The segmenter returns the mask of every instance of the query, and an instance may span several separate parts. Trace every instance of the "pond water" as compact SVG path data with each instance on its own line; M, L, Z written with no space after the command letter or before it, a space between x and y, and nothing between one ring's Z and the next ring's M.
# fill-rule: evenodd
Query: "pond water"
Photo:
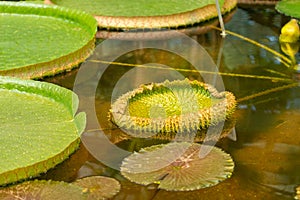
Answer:
M122 39L97 40L98 45L94 54L79 69L63 74L45 79L45 81L54 83L73 90L75 81L75 91L80 93L80 110L87 111L88 121L86 130L82 137L86 143L66 161L40 178L69 181L73 181L78 178L94 175L102 175L116 178L121 182L122 190L112 199L237 199L293 199L295 195L295 189L300 183L300 90L298 86L297 74L290 70L273 54L244 40L228 34L225 39L220 36L220 32L205 25L205 27L194 27L176 32L166 31L155 34L145 33L141 35L132 32L122 35ZM142 83L159 82L166 80L182 79L185 78L203 80L213 84L219 89L224 89L233 93L236 97L238 102L237 109L235 113L236 123L232 133L227 137L219 141L216 145L231 155L235 163L235 167L232 177L212 187L188 192L171 192L157 189L155 185L143 186L129 182L115 168L120 162L124 152L138 150L142 147L169 142L164 141L145 139L129 139L124 132L110 123L107 118L111 103L120 95L138 86ZM226 17L226 29L252 39L282 54L278 40L280 28L290 19L279 14L271 7L241 6ZM122 155L117 155L112 145L101 142L104 133L111 143L124 150ZM109 34L112 38L118 36L103 31L98 34L102 36ZM197 41L204 49L196 45L190 41ZM182 32L188 35L183 37Z

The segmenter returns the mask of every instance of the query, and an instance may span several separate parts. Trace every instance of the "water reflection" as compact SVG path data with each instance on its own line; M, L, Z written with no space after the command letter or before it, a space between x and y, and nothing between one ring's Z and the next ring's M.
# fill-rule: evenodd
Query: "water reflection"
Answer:
M123 182L121 192L115 199L263 199L292 199L295 195L295 187L300 184L300 138L299 134L300 120L300 90L297 83L293 78L293 73L272 54L264 50L235 37L228 35L225 39L221 38L218 31L211 30L204 34L190 36L203 46L217 64L220 60L218 70L223 73L222 78L225 89L234 93L240 101L236 115L237 119L236 128L236 141L225 139L216 144L233 156L236 166L233 176L229 179L213 187L191 192L170 192L158 190L151 186L147 187L134 184L127 181L116 171L108 173L107 168L93 158L82 157L82 161L86 162L78 172L80 177L95 174L104 174L115 177ZM97 84L95 104L97 119L101 126L112 143L122 142L127 137L122 137L122 132L108 122L107 115L112 99L143 82L160 81L170 77L179 78L170 68L181 69L180 76L201 80L202 76L195 72L192 64L179 56L165 51L158 51L154 49L142 49L144 50L133 51L117 58L107 69ZM238 9L226 25L227 29L253 39L279 52L280 48L278 40L280 27L289 20L280 15L270 8L266 9L248 8L244 7ZM172 43L166 44L187 54L191 60L199 61L202 57L179 39L175 39ZM77 70L64 75L53 77L46 80L72 89ZM87 79L82 80L82 86L88 100L92 86L86 83L97 74L92 69ZM109 60L117 48L122 48L116 40L115 45L105 50L106 53L101 55ZM133 81L128 83L121 78L128 72ZM119 85L120 90L114 91L115 85ZM254 98L244 98L252 94ZM121 145L125 150L129 145ZM232 73L246 76L233 76ZM136 63L145 67L136 67ZM94 128L91 124L87 129ZM220 51L220 46L223 46L223 51ZM295 59L300 59L298 53ZM89 60L92 66L94 61ZM211 73L212 80L215 74ZM289 84L293 84L289 87L284 87ZM99 64L105 66L105 62ZM166 70L163 66L168 66Z

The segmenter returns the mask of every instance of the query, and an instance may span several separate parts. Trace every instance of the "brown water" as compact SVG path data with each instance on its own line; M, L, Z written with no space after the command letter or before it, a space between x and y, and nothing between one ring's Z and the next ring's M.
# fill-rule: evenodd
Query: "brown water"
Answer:
M215 144L231 155L235 163L235 167L232 177L212 187L189 192L171 192L157 189L153 186L141 186L130 182L120 175L119 171L106 166L95 158L97 153L87 151L84 145L68 160L46 174L40 178L70 181L83 177L93 175L102 175L116 178L121 182L122 188L120 192L114 199L292 199L295 195L295 187L300 185L300 91L297 81L297 75L289 70L271 53L236 37L229 35L223 40L217 30L195 27L187 31L189 37L201 44L212 58L212 61L196 46L191 46L188 39L164 33L147 40L114 40L110 39L108 45L102 45L101 40L97 41L99 45L94 55L79 69L66 73L45 80L72 89L76 78L76 91L79 91L81 102L80 109L86 111L88 115L88 125L82 139L100 140L98 132L106 134L112 142L125 150L132 151L159 142L167 142L154 140L128 140L123 132L108 122L107 117L111 102L120 95L142 83L157 82L184 78L203 80L216 84L217 88L225 89L234 93L238 101L235 130L230 136ZM280 52L278 37L281 26L289 20L279 14L271 8L253 6L249 8L240 8L235 11L226 24L226 29L250 38ZM102 158L109 160L116 165L120 164L120 157L110 152L110 147L96 142L94 150L101 154ZM88 73L83 73L79 70L89 67ZM211 61L218 65L217 71ZM194 65L202 66L197 70ZM144 48L158 46L162 48ZM131 48L139 49L127 52ZM122 48L125 53L120 55ZM109 65L105 62L115 62ZM179 57L180 54L187 57ZM105 71L100 70L106 67Z

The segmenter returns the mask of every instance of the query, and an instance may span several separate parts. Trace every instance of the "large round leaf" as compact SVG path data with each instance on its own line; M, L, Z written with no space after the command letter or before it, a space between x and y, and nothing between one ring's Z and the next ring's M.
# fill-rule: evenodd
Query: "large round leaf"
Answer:
M85 113L75 114L78 104L77 96L73 92L55 85L47 83L28 80L22 80L0 76L0 122L0 185L6 184L35 176L53 167L64 160L79 147L79 136L85 126Z
M166 1L154 0L129 0L131 1L117 0L110 1L104 0L79 0L75 1L69 0L52 0L53 3L59 5L82 9L87 12L93 14L96 18L100 27L111 28L152 28L173 27L177 27L185 25L189 25L207 20L217 16L217 10L215 4L215 0L208 0L204 1L194 0L185 1L179 0L170 0ZM219 0L222 7L222 12L224 13L229 11L236 6L236 0Z
M65 70L71 69L88 57L94 48L94 38L96 31L97 23L93 17L85 13L59 7L43 5L43 4L7 2L0 1L0 67L0 75L7 75L25 78L35 78L55 74Z

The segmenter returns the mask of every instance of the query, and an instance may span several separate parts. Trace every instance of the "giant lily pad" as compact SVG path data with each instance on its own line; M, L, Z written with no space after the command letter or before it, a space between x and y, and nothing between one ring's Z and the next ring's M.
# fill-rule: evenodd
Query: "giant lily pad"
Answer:
M94 15L97 20L100 27L109 28L125 29L136 28L153 28L176 27L198 23L213 18L217 16L217 10L215 4L215 0L208 0L204 1L192 0L187 1L175 0L164 1L156 0L133 0L129 1L117 0L110 1L102 0L80 0L76 1L68 0L52 0L51 2L55 4L75 8L82 9L87 12ZM236 7L236 0L219 0L222 7L222 12L225 13Z
M300 7L300 1L298 0L280 0L276 5L276 10L280 12L280 13L284 13L286 15L297 18L300 18L300 11L299 13Z
M14 78L0 76L0 122L0 185L11 183L24 179L36 176L60 163L78 148L79 142L79 136L85 127L85 113L80 113L75 115L78 104L78 98L73 92L55 85L48 83L40 82L29 80L22 80Z
M234 164L230 156L217 147L213 147L208 155L203 158L199 157L200 148L207 147L207 146L194 143L182 143L170 143L162 145L157 145L145 148L136 153L135 153L124 159L122 163L121 170L121 174L133 182L145 185L155 183L159 184L158 188L175 191L183 191L194 190L215 185L221 181L231 176L234 166Z
M36 78L44 76L51 75L73 68L88 57L91 53L94 47L94 39L97 28L97 23L93 17L85 13L59 7L33 3L7 2L0 1L0 28L1 32L0 43L0 75L6 75L27 78Z
M199 130L204 129L222 122L231 116L235 109L236 103L234 95L228 91L218 92L213 86L197 81L190 81L186 79L169 82L168 80L161 83L155 83L148 85L142 85L138 88L132 91L125 93L114 102L110 111L111 120L118 126L126 130L126 132L137 137L148 137L158 133L165 133L169 134L184 133L184 134L195 133Z

